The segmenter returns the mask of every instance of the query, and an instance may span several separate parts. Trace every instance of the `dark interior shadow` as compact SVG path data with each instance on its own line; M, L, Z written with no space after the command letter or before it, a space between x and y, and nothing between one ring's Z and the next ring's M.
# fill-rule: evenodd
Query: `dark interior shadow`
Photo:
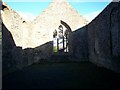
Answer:
M83 61L81 60L85 61L88 60L88 55L89 57L88 52L88 39L87 30L87 26L88 25L84 26L76 30L72 33L73 37L73 52L74 58L75 56L78 60Z
M21 47L17 47L13 38L12 34L10 32L2 22L2 72L3 76L8 73L15 71L19 66L20 62L21 59L22 61L22 48Z
M84 59L88 60L87 43L87 38L85 29L86 27L81 28L72 33L72 37L70 37L72 43L72 47L73 51L72 55L68 53L67 55L61 54L63 55L57 55L54 53L53 52L53 41L48 42L44 44L34 48L30 48L22 49L22 47L17 47L11 33L10 32L6 27L3 23L2 26L2 47L3 45L2 49L3 53L2 51L3 67L3 75L14 71L33 64L33 63L48 62L78 62L86 60ZM76 38L79 37L81 38ZM85 38L84 36L85 34Z
M88 61L90 56L93 56L94 59L93 60L97 63L101 63L101 61L103 61L102 65L106 66L108 66L103 63L105 62L110 60L108 57L106 60L106 53L103 52L105 52L111 49L109 48L105 51L104 48L106 48L107 47L104 40L102 43L101 42L101 40L105 39L105 37L101 39L102 38L99 38L104 36L101 36L101 31L96 29L99 27L95 28L95 24L90 23L90 24L81 28L78 29L73 32L72 33L72 37L70 38L72 43L72 48L71 48L73 52L72 53L72 58L71 56L67 56L67 58L61 55L61 56L54 57L53 48L53 42L51 41L39 46L34 48L30 48L22 49L22 47L17 47L14 40L12 35L10 32L2 22L2 72L3 76L4 76L19 69L26 67L35 63L50 62L56 62L56 61L59 57L59 59L57 62L61 62L61 59L64 63L66 59L69 62L74 61L78 62L83 61ZM112 61L115 63L116 69L117 67L119 71L120 69L120 65L119 63L120 57L115 57L117 58L112 58ZM107 82L108 76L111 74L108 74L105 79ZM101 46L97 43L98 41L101 43ZM88 26L89 26L89 29L91 29L91 31L88 31ZM105 47L102 49L103 43ZM97 19L94 19L94 22L97 20ZM90 28L90 25L93 27L93 28ZM94 81L95 78L92 76ZM105 34L103 31L102 33ZM92 49L91 50L91 51L88 50ZM117 62L115 61L116 59L117 61ZM112 67L111 65L110 69ZM104 78L100 79L103 80L103 79ZM65 23L64 24L67 26ZM68 28L70 28L69 26ZM104 73L106 73L105 71ZM94 27L93 26L94 24ZM98 49L99 48L101 49ZM112 64L113 66L113 63ZM85 72L86 74L86 71ZM96 76L96 73L95 74ZM84 74L83 75L84 77ZM103 75L104 77L104 74Z
M98 68L95 64L91 65L91 63L77 63L77 66L75 63L71 63L73 64L72 68L70 63L60 65L60 64L37 64L33 65L31 64L45 62L50 62L52 56L54 55L53 50L53 42L51 41L37 47L33 48L29 48L23 49L19 47L16 46L13 38L11 34L7 29L3 23L2 33L3 31L3 66L2 70L3 72L3 86L2 84L3 90L5 89L12 88L10 89L16 88L14 89L21 88L29 88L54 87L63 87L65 86L72 87L71 84L74 84L73 88L74 87L82 87L80 86L87 87L85 86L90 87L98 86L102 83L103 86L106 86L107 83L107 88L110 85L114 86L113 83L110 83L109 80L112 82L116 80L119 80L119 75L103 68ZM87 28L86 26L81 28L76 30L77 31L72 32L73 36L74 43L73 46L73 54L74 58L76 58L81 61L82 58L84 58L88 57L88 50L87 43L88 45L87 38L88 40L87 33ZM65 57L61 58L61 56L60 56L58 62L62 62L59 60L63 59L63 62ZM94 82L90 85L85 83L91 82L92 81ZM119 86L117 82L115 83L117 87ZM19 69L23 68L25 69L22 70L19 70ZM82 80L84 80L85 84L84 85ZM67 60L70 62L71 62L68 58ZM97 81L98 85L95 85ZM30 67L27 66L32 65L31 67ZM10 73L13 72L16 71L15 73ZM97 77L96 74L96 70L97 72ZM65 82L66 82L66 84L62 83ZM103 77L100 76L104 76L104 80ZM25 67L27 67L29 68L25 68L24 68ZM70 83L68 82L73 81ZM89 78L90 76L91 78L91 79ZM96 79L93 78L96 77ZM77 68L79 67L80 69ZM107 78L108 80L105 79ZM117 79L116 77L117 75ZM102 82L101 80L102 78Z

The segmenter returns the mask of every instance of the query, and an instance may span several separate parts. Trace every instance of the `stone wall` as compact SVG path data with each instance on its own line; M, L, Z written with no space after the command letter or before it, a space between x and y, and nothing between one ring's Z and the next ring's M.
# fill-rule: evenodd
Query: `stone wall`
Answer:
M98 65L99 66L105 67L113 70L117 72L120 72L120 28L120 3L114 3L112 2L91 22L88 25L78 29L72 32L69 38L69 45L70 53L68 54L69 58L68 57L69 61L75 61L73 60L82 61L89 61L94 63ZM28 66L34 63L37 63L43 60L51 60L51 58L54 54L53 53L53 42L51 42L51 41L39 46L34 48L30 48L22 49L21 47L17 47L12 36L11 32L7 29L5 25L3 24L2 30L3 34L2 40L3 48L2 46L3 52L2 51L3 65L3 73L5 73L5 74L16 70L17 69L27 66ZM62 56L58 57L59 58Z
M107 68L113 70L117 72L120 72L120 17L120 3L116 2L111 2L94 20L87 25L73 32L73 54L74 58L76 58L80 61L84 61L89 59L89 61L94 63L99 66Z
M52 42L48 42L44 44L35 48L28 48L23 50L24 54L23 57L24 55L24 60L27 60L28 61L28 65L30 65L34 63L37 63L46 61L50 60L51 55L52 57L53 51L53 43Z
M25 49L26 48L34 48L46 43L50 41L52 41L53 37L53 31L58 29L59 25L61 25L60 20L61 22L61 20L65 22L71 27L72 31L73 31L80 27L85 26L88 22L85 18L80 15L79 14L67 1L68 0L63 0L63 2L60 2L55 0L54 2L51 2L49 6L37 17L32 21L26 20L20 16L18 12L15 11L5 3L2 3L3 9L1 10L1 14L3 22L5 25L9 30L13 36L13 38L15 41L16 46L19 46Z
M51 3L43 12L43 13L39 15L36 19L31 22L29 21L25 21L25 19L23 18L16 12L5 3L2 3L2 8L1 13L3 25L2 32L3 32L3 36L2 41L3 39L3 45L2 49L3 51L2 56L3 62L3 74L8 74L6 73L12 72L16 70L30 65L34 63L36 63L47 60L47 61L51 60L51 57L53 57L52 60L53 59L55 54L53 54L53 42L51 42L53 34L54 29L58 29L58 27L61 23L60 21L62 20L66 22L71 28L71 31L74 31L79 27L85 26L87 24L87 20L85 18L78 14L78 12L65 0L64 1L66 2L58 2L56 1ZM76 32L75 31L73 36L71 32L70 34L69 43L69 52L67 55L67 56L69 60L67 61L72 61L76 60L73 58L75 58L73 54L74 50L73 51L74 46L77 47L74 44L74 36ZM78 52L75 55L77 59L80 58L79 55L78 46L75 52ZM65 54L58 56L57 57L57 58L64 59L64 55L65 55ZM84 54L85 53L84 51L80 54ZM84 41L83 42L81 37L82 44ZM58 12L58 11L62 11L63 12ZM85 58L85 55L81 55L84 56ZM81 36L83 36L82 33ZM82 49L83 51L82 47L80 50ZM56 7L61 7L59 8ZM65 13L70 13L68 14Z
M120 36L119 38L120 34L120 19L118 18L120 15L120 3L115 3L114 1L114 3L112 2L90 23L88 25L88 37L89 59L90 61L100 66L103 66L107 68L111 69L115 71L120 72Z
M84 61L88 60L88 41L87 30L87 26L85 26L73 32L73 54L74 58L75 58L80 61Z
M2 42L2 35L0 38L0 87L2 87L2 44L1 46ZM1 27L1 26L0 25L0 27Z
M28 66L33 64L34 63L38 63L45 60L48 60L52 54L53 48L52 49L53 45L52 47L53 43L51 42L46 43L43 45L39 46L35 48L32 48L22 49L22 47L20 47L16 46L15 42L11 33L2 22L2 74L3 76L15 71L19 69L21 69Z
M12 35L8 30L2 22L2 65L3 75L7 74L7 73L15 71L15 70L21 66L18 66L22 64L21 61L23 60L22 57L22 48L20 47L16 47L16 45L12 36Z

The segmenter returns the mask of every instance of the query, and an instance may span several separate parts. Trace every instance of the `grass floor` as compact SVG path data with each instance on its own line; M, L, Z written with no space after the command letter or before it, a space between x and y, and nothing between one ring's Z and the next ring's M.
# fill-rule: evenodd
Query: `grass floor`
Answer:
M5 77L3 77L3 90L6 88L12 88L12 89L13 90L13 88L112 88L120 88L120 74L114 72L110 70L108 70L104 68L97 67L97 66L91 63L87 62L82 62L80 63L53 63L39 64L35 64L29 67L25 68L22 70L17 71Z

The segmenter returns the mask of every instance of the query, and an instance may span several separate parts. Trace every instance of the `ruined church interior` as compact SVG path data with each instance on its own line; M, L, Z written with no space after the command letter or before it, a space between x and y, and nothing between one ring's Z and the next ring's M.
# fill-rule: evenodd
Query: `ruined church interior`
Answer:
M2 59L2 89L7 90L11 89L12 90L34 88L34 89L39 88L120 88L120 2L110 2L104 9L101 13L90 22L89 22L72 7L67 0L62 0L62 2L58 2L58 0L53 0L47 8L38 16L34 20L30 22L25 20L5 2L1 2L2 8L1 7L0 27L0 31L2 35L1 39L0 52Z

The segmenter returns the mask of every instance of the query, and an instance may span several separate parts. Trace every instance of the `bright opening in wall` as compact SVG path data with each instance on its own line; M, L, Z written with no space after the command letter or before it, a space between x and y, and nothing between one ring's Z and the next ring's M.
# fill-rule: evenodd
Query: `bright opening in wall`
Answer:
M60 25L57 30L56 28L53 33L53 52L56 52L54 53L59 52L60 53L65 52L69 52L68 43L69 30L64 26L62 25Z

